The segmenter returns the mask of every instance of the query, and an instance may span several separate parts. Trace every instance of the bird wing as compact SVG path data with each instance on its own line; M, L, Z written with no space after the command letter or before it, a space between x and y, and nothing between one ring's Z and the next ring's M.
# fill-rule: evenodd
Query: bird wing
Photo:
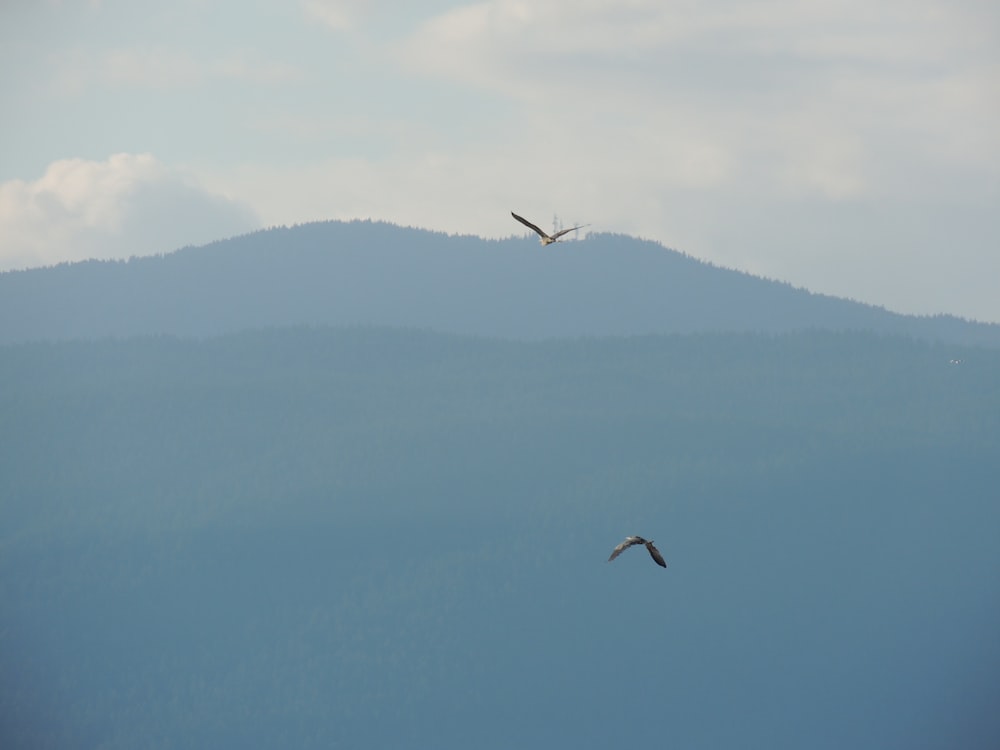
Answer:
M646 544L645 540L641 537L637 536L629 536L621 543L616 547L615 547L608 560L609 562L613 560L625 550L630 547L637 544Z
M653 560L661 567L666 568L667 565L661 554L652 542L646 542L645 545Z
M580 225L566 229L561 230L553 234L550 238L554 240L570 232L590 225Z
M512 212L511 213L512 217L524 225L531 229L544 238L553 239L537 226L528 221L522 217Z

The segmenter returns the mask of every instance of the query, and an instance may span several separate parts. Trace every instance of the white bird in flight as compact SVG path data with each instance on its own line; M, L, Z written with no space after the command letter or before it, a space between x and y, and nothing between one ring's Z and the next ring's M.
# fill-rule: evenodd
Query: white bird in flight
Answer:
M540 243L544 246L557 242L560 237L570 232L589 225L580 225L558 231L551 235L547 234L537 226L515 213L511 212L511 214L517 221L536 232L540 237Z

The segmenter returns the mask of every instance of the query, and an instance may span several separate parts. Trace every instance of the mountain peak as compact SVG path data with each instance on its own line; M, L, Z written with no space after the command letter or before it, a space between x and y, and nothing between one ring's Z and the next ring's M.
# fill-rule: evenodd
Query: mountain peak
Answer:
M496 240L403 227L379 221L359 220L347 222L331 221L268 229L163 255L119 261L89 261L0 274L0 342L157 334L208 336L252 328L292 325L390 325L514 339L725 331L782 332L805 329L866 330L956 343L1000 346L1000 326L966 321L949 316L923 317L895 314L882 308L810 292L787 284L715 266L654 242L624 235L591 233L586 238L540 247L534 237Z

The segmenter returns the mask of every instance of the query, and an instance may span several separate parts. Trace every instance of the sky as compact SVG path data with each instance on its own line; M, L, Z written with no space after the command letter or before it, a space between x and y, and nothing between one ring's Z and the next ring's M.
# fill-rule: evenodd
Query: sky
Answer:
M706 261L907 313L955 315L1000 323L1000 5L993 0L680 0L422 0L172 0L0 0L0 270L165 252L266 227L333 219L368 218L447 232L497 238L524 234L511 209L547 228L556 220L651 239Z

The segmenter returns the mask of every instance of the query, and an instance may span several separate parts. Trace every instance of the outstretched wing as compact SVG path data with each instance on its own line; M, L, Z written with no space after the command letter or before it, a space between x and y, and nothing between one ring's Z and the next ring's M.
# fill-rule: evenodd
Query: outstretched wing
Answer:
M609 562L613 560L625 550L634 545L639 544L644 544L647 542L642 537L636 536L629 536L615 548L608 559Z
M512 217L516 219L519 222L531 229L543 238L553 239L538 227L515 213L511 212ZM557 233L556 237L559 237Z
M652 559L661 567L666 568L667 565L661 554L652 542L646 542L645 545Z
M580 225L566 229L561 230L552 235L550 238L554 240L568 233L584 227L589 226L589 224L585 225Z

